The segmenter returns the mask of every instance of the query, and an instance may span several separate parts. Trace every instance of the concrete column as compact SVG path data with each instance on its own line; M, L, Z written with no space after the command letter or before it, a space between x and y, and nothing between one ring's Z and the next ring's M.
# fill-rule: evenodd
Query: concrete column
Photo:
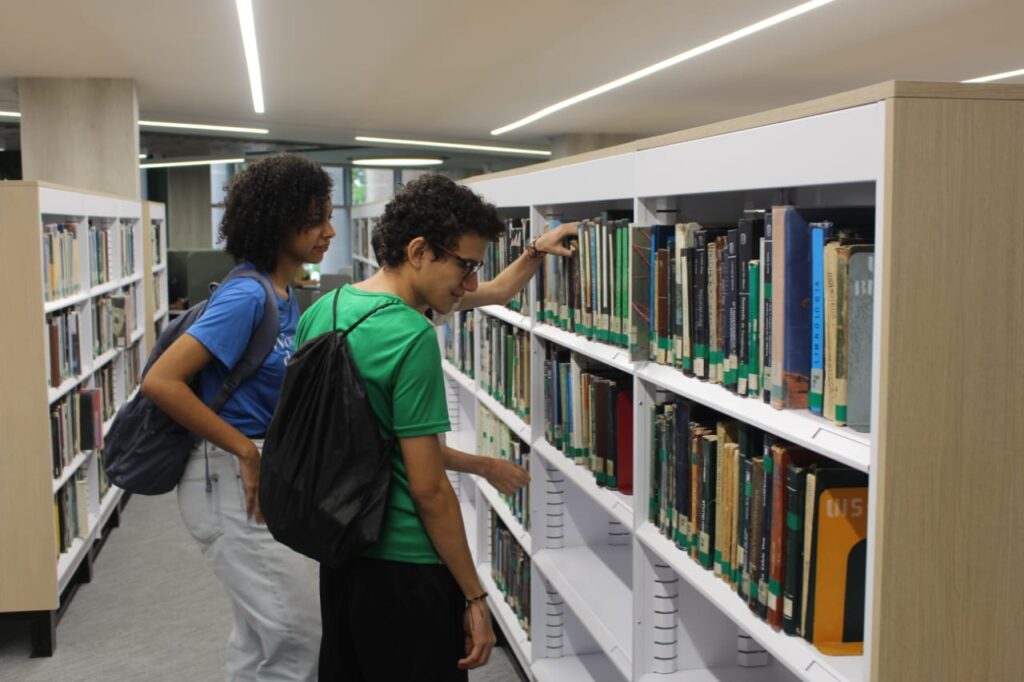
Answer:
M553 137L551 141L552 147L552 159L561 158L621 144L634 140L635 136L619 134L579 133L572 133Z
M168 168L167 195L168 245L172 249L213 249L213 235L211 196L211 180L210 165Z
M140 197L137 93L134 81L128 79L70 78L22 78L18 80L23 176L26 180L39 180L134 198Z

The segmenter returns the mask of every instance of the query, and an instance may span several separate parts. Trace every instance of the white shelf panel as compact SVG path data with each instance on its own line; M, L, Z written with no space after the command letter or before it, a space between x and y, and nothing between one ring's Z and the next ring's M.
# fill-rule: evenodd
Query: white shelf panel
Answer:
M594 500L618 521L631 530L633 526L633 497L598 486L592 473L578 465L549 443L542 437L533 443L531 447L532 451L538 453L548 462L557 468L580 489Z
M92 450L87 452L80 453L64 468L59 478L54 479L53 484L53 493L56 494L60 488L64 486L92 454Z
M140 328L134 331L130 336L129 345L133 344L144 336L145 332L144 328L140 327Z
M55 388L48 386L48 401L50 405L62 398L72 390L91 376L91 371L66 379L60 386Z
M824 655L804 639L775 631L766 623L752 613L748 607L725 582L717 578L675 547L674 543L663 537L651 523L644 523L635 533L636 538L656 554L738 626L760 644L777 660L807 682L858 682L865 679L864 656L837 657Z
M123 282L120 280L112 280L105 283L93 286L90 292L90 296L94 297L109 293L118 289L123 286Z
M168 314L169 310L168 306L165 306L154 312L153 321L157 321L163 318Z
M537 336L555 343L567 349L575 351L604 364L630 374L634 374L634 365L631 361L627 349L589 340L582 336L562 330L548 324L539 324L534 326L533 331Z
M89 299L93 295L91 290L86 290L72 295L44 303L44 313L51 313L61 309L75 305Z
M477 564L481 555L480 549L477 545L477 515L474 507L468 502L464 501L460 501L460 508L462 512L464 526L466 533L467 541L474 564Z
M445 444L454 449L471 454L476 454L477 450L477 431L454 431L444 434L445 438ZM470 474L462 474L467 476Z
M121 349L115 346L94 359L92 367L92 373L94 373L101 369L118 355L121 351Z
M482 390L477 390L477 398L492 412L507 425L518 438L527 443L531 442L531 427L509 409L503 406Z
M770 667L760 667L744 668L738 667L683 670L668 674L648 673L640 677L640 682L768 682L772 680L780 679L777 668Z
M558 658L547 658L536 661L532 667L538 682L575 682L581 680L593 680L597 682L612 682L623 679L629 679L629 675L624 676L618 668L603 654L587 654Z
M846 427L838 426L805 410L777 410L757 399L741 397L716 384L707 383L687 376L675 368L648 362L637 370L636 375L642 379L783 438L788 441L822 454L838 462L870 473L871 434L857 432Z
M167 265L165 261L164 263L158 264L153 266L152 271L153 274L157 274L167 269Z
M68 551L60 555L57 565L58 594L63 592L89 549L99 536L100 530L109 518L113 510L123 493L121 489L112 485L109 489L105 498L102 502L98 515L90 514L88 519L89 525L89 530L84 538L75 539Z
M497 586L491 575L491 563L483 563L478 566L479 577L487 592L489 597L488 603L491 611L505 635L514 654L519 661L524 670L531 670L531 658L530 640L511 607L504 599L504 595Z
M477 486L490 506L498 515L508 528L511 533L528 554L532 554L531 548L532 544L530 534L515 517L509 507L501 497L499 492L489 483L482 478L477 481Z
M555 550L545 549L533 556L533 564L555 588L591 635L607 654L613 664L623 676L630 678L632 667L632 586L621 582L617 575L631 571L632 559L632 545L620 546L599 545L591 547L573 547Z
M444 373L464 389L474 394L476 393L476 386L475 381L459 370L447 360L442 357L442 366Z
M115 410L114 415L110 419L103 423L102 428L104 439L109 432L117 413L117 410Z
M503 306L494 305L480 307L479 310L485 314L497 318L522 330L529 332L532 328L532 324L530 318L507 308Z

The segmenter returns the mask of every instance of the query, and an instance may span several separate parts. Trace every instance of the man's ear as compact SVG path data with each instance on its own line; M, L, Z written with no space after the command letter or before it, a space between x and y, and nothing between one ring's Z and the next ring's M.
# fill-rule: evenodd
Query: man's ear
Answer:
M430 258L430 247L424 237L420 236L415 238L408 243L406 248L407 258L411 266L416 270L420 269L425 259Z

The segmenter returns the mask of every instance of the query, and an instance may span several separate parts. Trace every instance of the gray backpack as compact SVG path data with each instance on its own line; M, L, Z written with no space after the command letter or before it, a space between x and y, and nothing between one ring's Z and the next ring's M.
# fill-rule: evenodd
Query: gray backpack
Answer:
M199 439L167 415L140 391L118 411L104 442L104 469L110 481L127 492L148 495L157 495L172 491L181 479L192 449ZM253 334L241 359L232 369L209 406L216 413L240 384L260 367L275 345L279 332L279 319L275 294L267 276L248 268L237 267L228 274L221 284L236 278L254 279L262 284L266 295L263 318ZM201 317L209 301L217 294L215 288L211 298L194 305L168 325L159 336L143 370L143 378L156 360L179 337ZM198 375L191 382L191 389L199 395L199 380Z

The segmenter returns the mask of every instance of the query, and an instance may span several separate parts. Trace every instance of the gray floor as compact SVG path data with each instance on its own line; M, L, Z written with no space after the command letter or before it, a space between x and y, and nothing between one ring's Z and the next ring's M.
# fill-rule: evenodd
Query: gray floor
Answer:
M188 680L192 682L224 680L224 649L231 625L227 599L182 525L174 494L152 498L134 496L125 509L123 526L113 531L96 561L94 582L81 587L57 629L57 650L52 658L31 658L27 624L0 622L0 680L14 682L157 680ZM506 651L497 647L488 666L469 675L472 682L513 682L519 679Z

